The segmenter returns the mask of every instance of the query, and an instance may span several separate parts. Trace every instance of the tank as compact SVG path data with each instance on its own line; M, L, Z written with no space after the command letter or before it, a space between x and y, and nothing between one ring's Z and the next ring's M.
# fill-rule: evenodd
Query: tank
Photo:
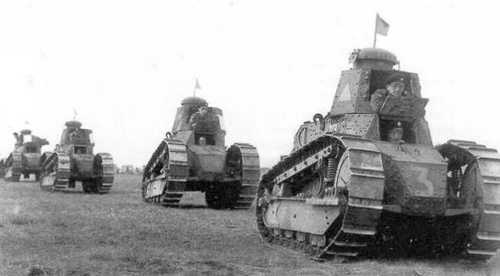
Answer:
M259 164L259 157L255 147L246 143L235 143L226 149L225 138L226 133L223 122L223 113L220 108L208 106L207 101L198 97L188 97L182 101L181 105L178 109L171 132L167 132L165 137L156 149L144 169L142 183L142 195L145 201L172 207L190 205L207 205L211 208L217 209L228 208L249 208L255 198L260 173Z
M0 178L3 178L5 174L5 169L4 165L5 161L2 157L2 159L0 159Z
M256 207L257 228L264 241L304 250L314 258L370 256L425 256L436 257L446 255L462 256L485 260L495 255L500 245L500 156L496 150L472 141L452 140L434 147L424 110L429 99L422 98L418 74L394 69L399 63L395 55L385 50L370 48L355 51L351 56L352 68L342 72L330 111L326 114L315 114L312 120L302 123L295 135L292 151L267 172L259 183Z
M41 148L45 145L49 144L47 140L34 135L33 135L31 130L27 129L23 129L18 134L17 132L13 133L16 140L13 152L11 152L7 158L0 161L0 166L2 167L0 170L4 178L9 181L18 181L22 178L29 179L30 175L35 175L35 179L38 179L40 172L40 166Z
M66 128L62 132L60 143L56 145L54 152L45 152L42 156L40 161L42 169L42 173L40 179L40 186L42 190L53 191L76 191L81 186L85 193L97 193L101 194L108 193L112 188L114 177L114 166L111 154L107 153L98 153L94 154L94 143L92 137L92 130L82 128L81 122L73 120L65 123ZM77 183L82 185L76 185Z

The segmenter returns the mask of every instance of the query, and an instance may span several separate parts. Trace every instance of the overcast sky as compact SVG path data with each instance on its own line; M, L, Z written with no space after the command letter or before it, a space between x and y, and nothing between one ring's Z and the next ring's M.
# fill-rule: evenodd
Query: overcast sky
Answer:
M58 141L65 121L72 119L74 108L83 126L94 130L97 151L111 152L118 164L144 165L167 130L171 129L176 110L183 98L192 95L195 78L199 78L202 90L197 94L224 111L228 143L247 142L257 146L263 166L270 166L291 149L294 133L303 121L310 120L315 113L328 113L341 71L349 68L348 57L353 48L371 47L376 11L390 24L388 37L378 37L378 46L394 52L401 62L401 70L419 73L421 80L423 97L430 98L426 117L429 122L434 143L441 143L450 138L472 139L500 149L500 124L495 120L500 116L499 75L500 47L499 34L500 18L496 1L412 1L289 1L251 0L195 1L123 1L88 0L84 1L0 1L0 156L5 157L13 148L14 140L11 133L25 127L26 120L35 134L49 139L51 144L43 150L52 150Z

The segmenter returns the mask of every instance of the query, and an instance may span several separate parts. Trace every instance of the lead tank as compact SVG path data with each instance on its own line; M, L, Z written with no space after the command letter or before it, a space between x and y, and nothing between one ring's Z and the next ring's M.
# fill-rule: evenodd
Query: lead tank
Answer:
M28 129L22 129L19 134L18 132L13 133L16 141L13 152L4 160L0 161L1 170L5 179L11 181L19 181L21 177L28 178L32 174L34 174L37 181L40 173L40 167L39 163L41 155L41 149L44 145L48 145L50 143L45 139L41 138L32 134L32 131Z
M220 108L209 106L206 100L198 97L188 97L183 100L177 112L171 132L167 132L166 136L154 152L144 169L142 184L142 196L146 202L155 203L173 207L188 205L207 205L211 208L219 209L224 208L249 208L254 200L260 174L259 165L259 157L255 147L246 143L236 143L227 148L225 144L225 131L223 121L223 114Z
M62 132L60 143L55 148L54 152L45 152L42 156L40 161L42 169L40 181L40 186L42 190L55 191L73 191L80 187L75 184L80 183L85 193L98 193L103 194L109 192L113 184L114 176L114 166L112 156L108 153L98 153L94 154L94 143L92 137L92 130L82 128L81 122L73 120L65 123L66 128Z
M500 245L500 156L496 150L472 141L450 140L445 144L434 146L425 117L425 106L429 100L422 98L418 74L393 69L399 63L395 55L383 49L369 48L354 51L351 57L353 68L342 72L331 109L326 115L315 114L312 121L303 123L295 135L293 150L262 177L258 189L256 213L258 230L265 241L303 249L317 259L335 256L350 257L386 254L400 256L408 255L425 256L460 255L483 260L494 256Z

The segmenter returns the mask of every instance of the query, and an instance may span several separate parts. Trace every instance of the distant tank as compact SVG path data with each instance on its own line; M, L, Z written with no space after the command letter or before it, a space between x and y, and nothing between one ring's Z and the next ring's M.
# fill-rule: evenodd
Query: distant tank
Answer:
M39 163L41 155L41 148L45 145L49 144L47 140L31 134L33 133L28 129L22 129L20 133L14 132L13 134L16 140L13 152L4 160L0 161L1 172L6 180L13 181L19 181L21 177L28 178L31 174L35 174L35 179L38 179L40 172L40 167Z
M182 101L181 107L178 108L172 131L168 133L154 152L144 169L142 184L142 196L146 202L157 203L167 206L194 205L201 205L199 199L205 199L208 207L217 209L224 208L249 208L254 200L260 174L259 167L259 157L255 147L245 143L235 143L226 150L225 141L225 133L222 110L216 107L210 107L204 99L197 97L188 97Z
M94 154L94 143L92 137L92 130L81 128L82 124L78 121L73 120L65 123L66 128L63 131L60 142L56 147L54 152L46 152L42 155L41 162L42 172L40 182L40 186L43 190L58 191L74 190L77 188L76 183L80 182L84 192L89 193L108 193L112 186L114 178L114 168L112 156L108 153L100 153Z
M5 174L5 169L4 165L5 161L2 157L2 159L0 159L0 178L3 178Z
M264 175L259 185L256 212L258 229L262 238L268 242L303 249L316 258L335 256L348 257L385 254L423 256L462 255L477 259L487 259L495 255L500 245L500 156L496 150L471 141L453 140L435 147L432 142L429 127L424 117L427 99L421 97L421 90L417 74L392 69L398 62L396 56L386 50L369 48L355 51L351 57L353 68L342 72L331 109L325 116L318 114L300 126L295 136L293 150Z

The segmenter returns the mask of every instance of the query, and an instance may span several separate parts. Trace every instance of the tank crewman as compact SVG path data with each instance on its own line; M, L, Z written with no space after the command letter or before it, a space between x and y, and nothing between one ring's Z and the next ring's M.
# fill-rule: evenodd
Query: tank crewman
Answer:
M206 138L202 136L202 137L199 138L199 145L201 146L205 146L206 144Z
M405 84L404 77L399 74L396 74L389 77L385 83L385 89L377 89L372 95L370 100L370 104L374 111L379 111L388 95L395 97L408 96L409 92L405 90Z
M189 123L192 127L193 128L195 128L196 125L200 119L201 118L205 117L208 112L208 110L207 106L203 105L204 106L200 106L196 112L192 114L190 118Z
M404 140L402 139L404 134L404 130L403 130L401 122L397 122L394 128L391 129L388 134L388 141L394 143L404 143Z
M18 134L19 133L15 132L13 134L16 140L15 146L18 147L16 146L21 146L23 143L23 136Z
M70 141L74 141L72 140L79 135L78 130L79 129L75 129L71 130L70 134L69 132Z

